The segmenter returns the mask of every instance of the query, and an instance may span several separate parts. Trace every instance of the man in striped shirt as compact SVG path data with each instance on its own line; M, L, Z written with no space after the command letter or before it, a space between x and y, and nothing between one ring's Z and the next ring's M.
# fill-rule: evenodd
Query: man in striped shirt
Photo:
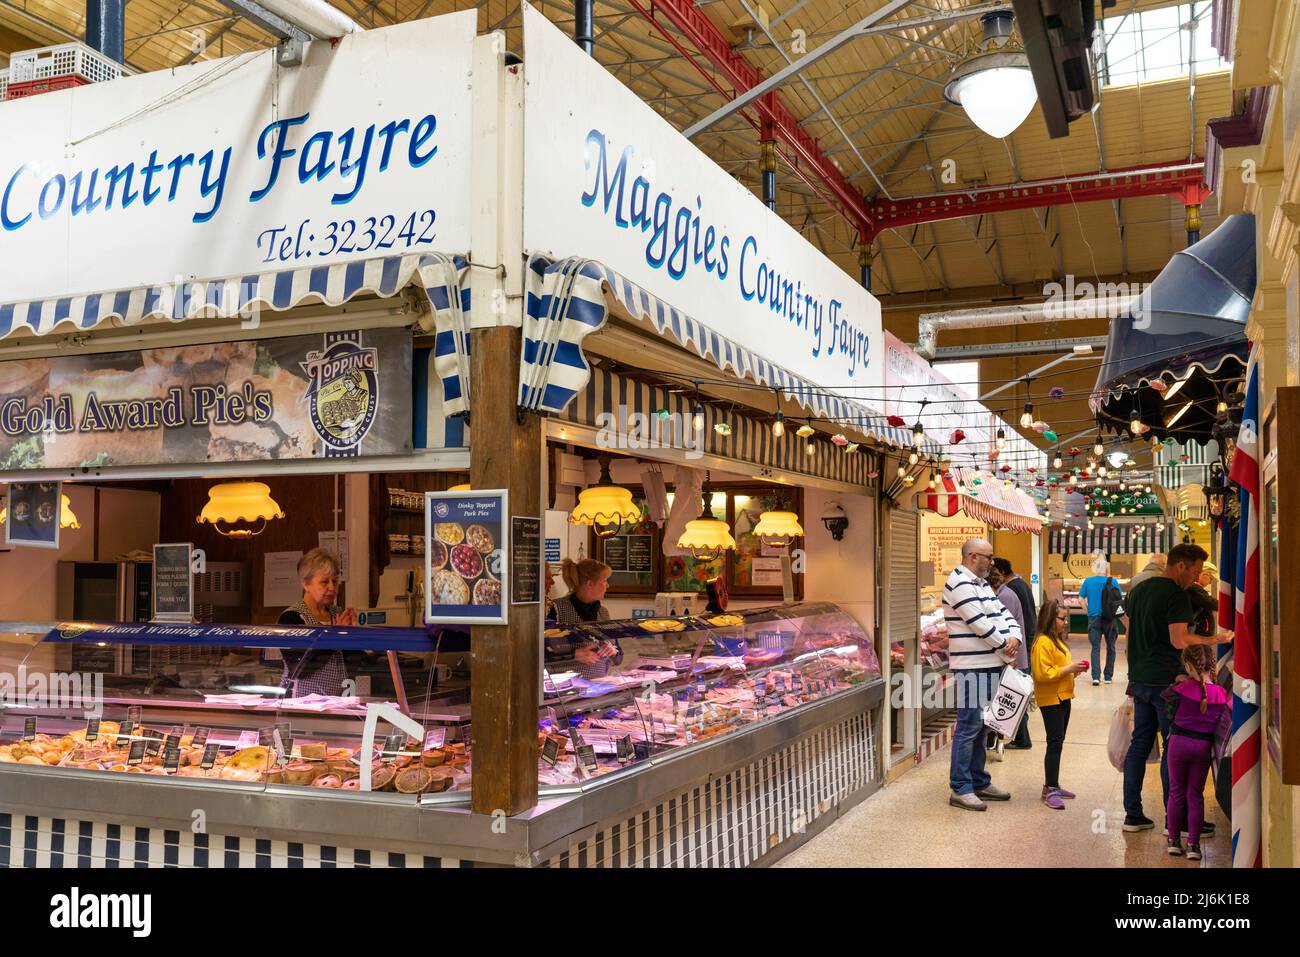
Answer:
M950 805L973 811L986 811L985 800L1008 801L1011 794L993 786L985 767L983 707L991 701L1002 669L1009 660L1013 660L1022 638L1021 627L986 583L995 552L989 542L973 538L962 545L962 563L953 570L944 587L943 606L949 638L950 670L954 673L957 698L957 722L953 738L950 772Z

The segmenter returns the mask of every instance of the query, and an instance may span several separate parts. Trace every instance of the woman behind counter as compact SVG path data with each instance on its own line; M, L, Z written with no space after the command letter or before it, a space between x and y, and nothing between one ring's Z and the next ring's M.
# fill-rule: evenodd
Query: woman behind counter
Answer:
M314 548L303 555L296 567L304 590L302 598L283 612L278 619L279 625L314 627L358 624L354 608L338 609L334 604L338 594L340 563L334 554L324 548ZM283 674L280 685L295 696L311 694L341 695L347 675L343 654L340 650L323 651L282 650Z
M568 558L561 564L561 575L570 592L554 601L554 622L557 630L567 631L583 623L610 620L610 613L602 604L612 570L608 565L590 558L584 558L576 562ZM620 665L624 654L616 641L588 642L577 644L567 636L546 639L548 659L576 659L578 672L585 678L598 679L607 675L611 665Z

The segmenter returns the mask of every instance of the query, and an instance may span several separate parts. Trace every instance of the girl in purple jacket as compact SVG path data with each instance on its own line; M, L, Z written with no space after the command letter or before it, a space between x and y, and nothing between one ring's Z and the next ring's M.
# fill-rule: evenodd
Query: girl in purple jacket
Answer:
M1185 673L1164 693L1172 719L1168 748L1169 795L1167 809L1167 853L1172 856L1184 855L1179 836L1185 828L1189 838L1186 855L1189 860L1200 860L1202 856L1199 842L1204 819L1204 789L1212 758L1230 732L1230 702L1225 691L1214 682L1215 660L1211 646L1196 645L1183 649L1182 658Z

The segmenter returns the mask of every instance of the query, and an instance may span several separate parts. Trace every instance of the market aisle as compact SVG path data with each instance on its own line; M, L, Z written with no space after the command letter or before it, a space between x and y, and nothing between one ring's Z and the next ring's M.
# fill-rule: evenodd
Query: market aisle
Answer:
M1123 832L1122 776L1108 762L1106 744L1111 714L1124 692L1127 664L1121 637L1115 683L1093 687L1089 677L1080 678L1062 759L1061 783L1079 795L1062 812L1049 809L1040 802L1044 733L1039 713L1030 713L1033 750L1005 752L1005 762L989 764L994 783L1012 792L1011 802L993 803L981 814L948 806L949 747L944 749L857 807L777 865L789 867L875 866L948 867L968 866L1221 867L1230 866L1230 836L1227 823L1212 796L1212 782L1207 782L1206 815L1218 827L1216 836L1203 841L1204 860L1199 863L1166 856L1164 833L1158 830L1129 834ZM1159 827L1163 825L1158 768L1149 764L1144 789L1145 812ZM1075 637L1071 642L1074 660L1090 655L1087 638Z

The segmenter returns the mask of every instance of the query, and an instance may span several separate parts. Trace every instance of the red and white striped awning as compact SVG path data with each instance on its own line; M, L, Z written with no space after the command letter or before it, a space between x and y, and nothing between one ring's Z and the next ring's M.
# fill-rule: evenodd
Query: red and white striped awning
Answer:
M1028 495L1019 490L1007 490L998 482L989 482L980 487L980 493L988 496L992 501L980 497L963 483L967 479L973 481L977 474L972 470L956 469L940 477L937 489L923 489L915 495L917 509L932 511L944 517L952 517L961 512L994 528L1040 534L1043 527L1042 518Z

